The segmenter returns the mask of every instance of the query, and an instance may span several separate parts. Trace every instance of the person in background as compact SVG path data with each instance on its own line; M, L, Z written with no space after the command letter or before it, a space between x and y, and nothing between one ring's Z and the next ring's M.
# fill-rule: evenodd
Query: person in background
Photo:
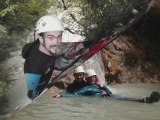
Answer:
M85 73L85 71L83 67L81 66L80 66L76 68L73 74L75 80L74 80L72 84L71 82L71 84L67 86L66 91L66 92L70 92L71 93L80 89L81 88L86 86L87 84L87 82L86 82L84 77Z
M112 93L105 85L101 84L102 83L98 81L96 72L92 69L88 69L90 70L86 70L86 79L87 85L84 87L83 87L80 89L71 93L67 93L57 94L53 95L54 98L64 97L79 96L83 95L86 96L110 96Z
M26 45L22 51L22 55L25 60L24 67L24 71L27 87L28 94L27 92L28 98L30 98L32 100L41 93L48 83L48 82L50 79L53 72L54 68L53 68L46 74L43 73L43 69L47 64L50 61L55 59L57 54L57 50L59 46L62 41L62 34L64 30L64 28L61 22L56 16L52 15L45 15L38 20L36 27L36 32L38 35L37 43L34 47L30 48L29 52L26 52L28 46L30 45Z
M112 93L109 88L105 85L101 84L102 83L98 81L96 72L92 69L88 69L90 70L86 70L86 81L88 85L85 86L78 90L71 93L65 93L57 94L53 95L53 98L67 97L80 96L99 96L106 97L110 99L110 98L116 100L131 101L136 102L147 103L151 103L158 102L160 99L160 93L157 91L153 91L149 97L142 98L138 98L124 97L119 96L112 94Z

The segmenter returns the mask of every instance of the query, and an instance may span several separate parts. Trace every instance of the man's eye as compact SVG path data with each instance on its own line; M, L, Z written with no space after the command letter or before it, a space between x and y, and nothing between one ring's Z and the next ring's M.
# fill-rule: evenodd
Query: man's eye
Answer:
M58 36L58 39L61 39L62 37L62 35Z
M47 37L52 40L53 39L55 38L52 36Z
M48 39L52 40L57 39L59 40L62 39L62 35L61 35L57 37L53 36L48 36Z

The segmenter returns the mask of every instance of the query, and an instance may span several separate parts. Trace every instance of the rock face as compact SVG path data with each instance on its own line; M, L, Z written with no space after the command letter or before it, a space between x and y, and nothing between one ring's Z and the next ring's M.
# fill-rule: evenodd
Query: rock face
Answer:
M128 82L129 83L160 83L160 76L158 71L160 71L160 35L160 2L159 0L155 0L153 7L151 9L138 25L128 31L125 35L120 37L109 45L107 46L101 51L106 71L106 78L109 83L113 81L115 81L118 83Z

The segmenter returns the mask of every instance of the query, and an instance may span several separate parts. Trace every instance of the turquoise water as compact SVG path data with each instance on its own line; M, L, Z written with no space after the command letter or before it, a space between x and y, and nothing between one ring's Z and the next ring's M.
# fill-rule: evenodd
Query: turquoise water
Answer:
M52 98L52 94L47 94L42 96L34 102L21 110L18 110L4 116L1 116L0 119L5 120L106 120L159 120L160 118L160 102L151 104L140 103L127 101L123 101L104 98L94 97L82 97L58 98ZM145 97L150 95L151 91L156 90L160 91L160 85L139 85L121 84L123 85L118 85L112 86L110 87L114 94L121 96L128 97L140 98Z

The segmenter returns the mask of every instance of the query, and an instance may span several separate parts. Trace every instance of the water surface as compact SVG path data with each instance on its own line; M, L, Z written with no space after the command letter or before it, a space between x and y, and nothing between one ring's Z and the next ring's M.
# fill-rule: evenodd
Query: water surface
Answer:
M72 97L56 99L55 98L53 99L51 94L45 94L38 99L34 102L21 110L15 111L0 118L3 120L45 120L43 119L50 120L103 120L105 119L110 120L159 120L160 118L160 102L151 104L140 103L136 102L124 101L109 99L105 98L93 97ZM150 95L151 91L156 90L160 91L160 85L136 85L125 84L121 85L117 85L110 87L113 92L113 93L120 96L129 97L141 98Z

